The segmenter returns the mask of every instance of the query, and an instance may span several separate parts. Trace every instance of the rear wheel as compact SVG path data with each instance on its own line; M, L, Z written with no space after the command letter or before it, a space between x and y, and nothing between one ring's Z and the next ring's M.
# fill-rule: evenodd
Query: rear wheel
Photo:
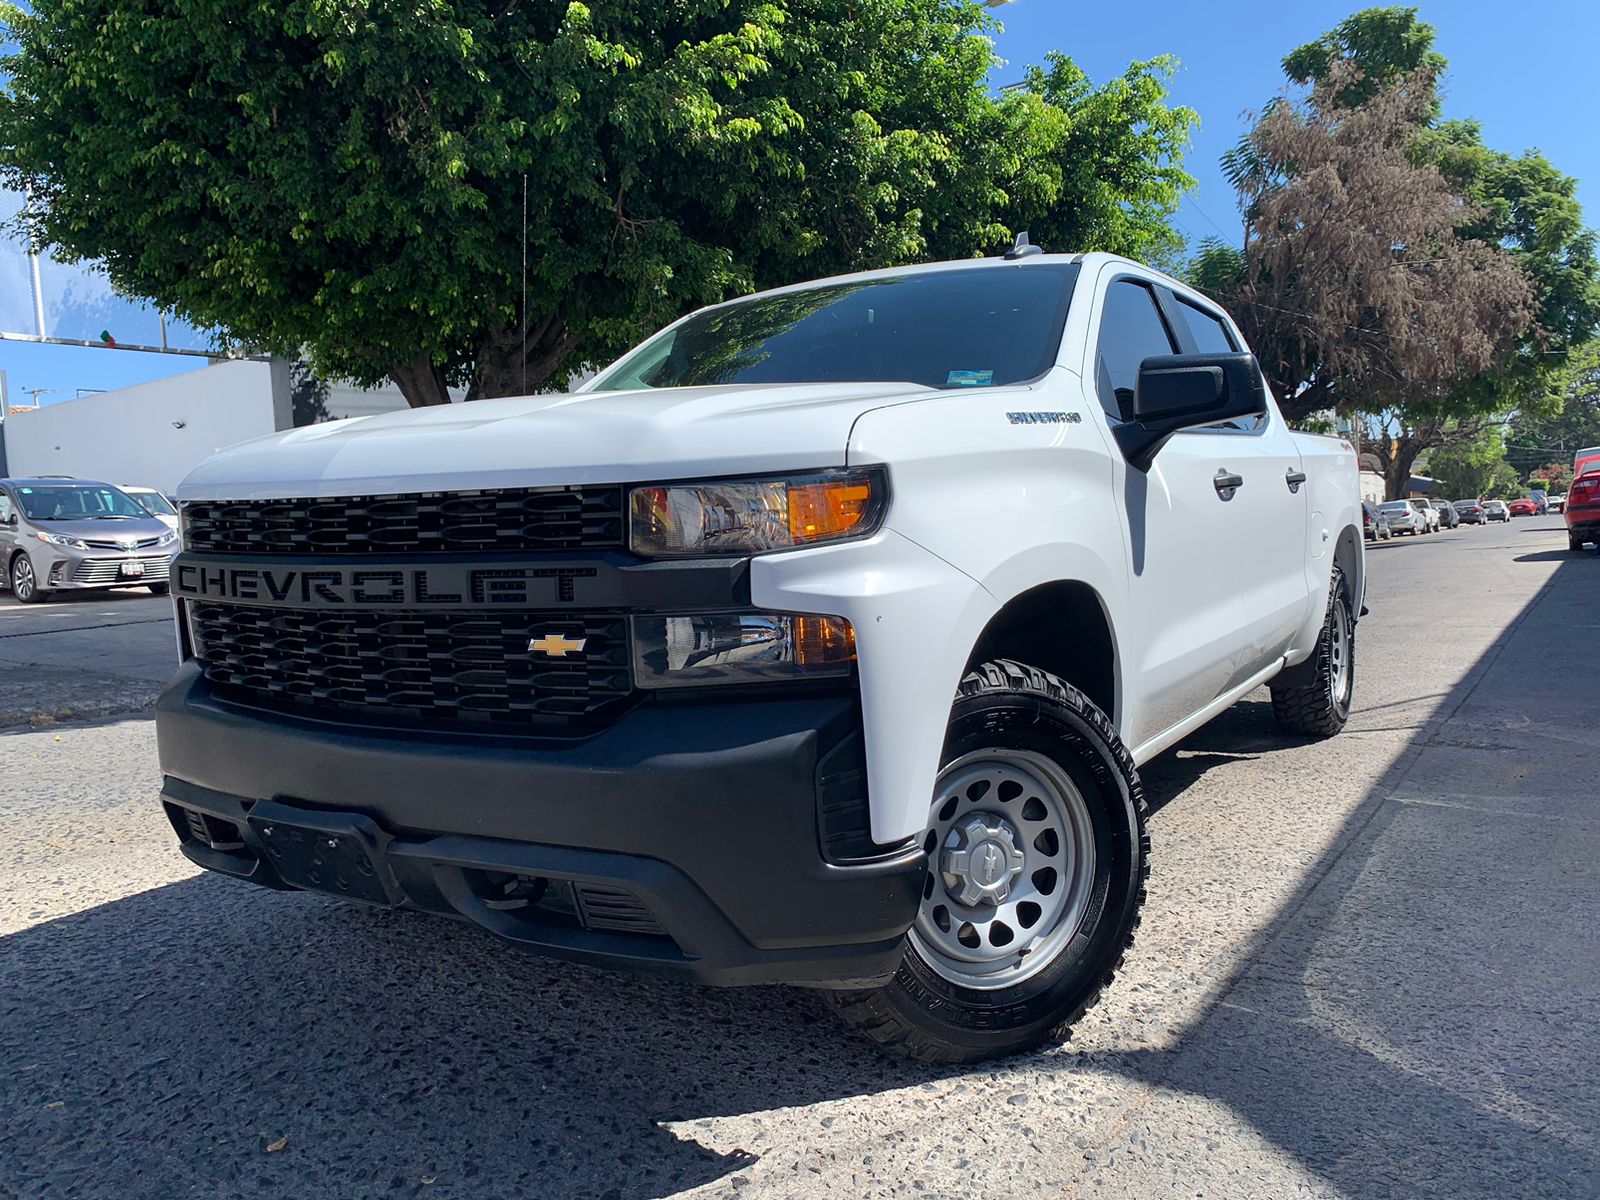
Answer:
M1569 532L1569 550L1575 553L1582 552L1584 544L1583 539L1576 534Z
M1280 726L1288 732L1315 737L1327 737L1340 733L1348 719L1352 700L1355 669L1355 622L1342 571L1335 566L1330 581L1330 596L1324 625L1313 653L1313 679L1305 686L1271 687L1274 714Z
M962 680L953 709L924 844L929 859L923 897L898 973L881 989L826 993L845 1022L896 1053L927 1062L971 1062L1065 1041L1077 1019L1098 999L1121 962L1137 925L1148 869L1145 803L1135 767L1107 717L1074 687L1036 668L1004 659L984 664Z
M45 599L48 594L44 588L40 587L29 557L25 552L15 556L11 565L11 589L17 600L24 604L37 603Z

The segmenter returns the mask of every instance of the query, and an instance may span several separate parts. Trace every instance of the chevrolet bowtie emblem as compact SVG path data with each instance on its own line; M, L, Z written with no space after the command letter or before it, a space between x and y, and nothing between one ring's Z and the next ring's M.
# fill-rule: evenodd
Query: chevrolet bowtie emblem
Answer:
M530 653L541 653L550 657L563 657L570 652L581 652L586 645L587 638L569 639L558 633L552 633L530 640L527 648Z

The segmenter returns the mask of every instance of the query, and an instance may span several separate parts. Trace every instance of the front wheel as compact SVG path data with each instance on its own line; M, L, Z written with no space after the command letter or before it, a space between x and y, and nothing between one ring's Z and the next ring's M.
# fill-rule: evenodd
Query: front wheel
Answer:
M170 587L170 583L152 583L147 586L150 593L156 596L164 596L169 594Z
M1335 566L1330 579L1330 593L1325 622L1312 655L1313 680L1304 686L1270 688L1275 718L1286 732L1321 738L1335 735L1343 729L1350 715L1355 669L1355 622L1342 571Z
M11 590L18 601L25 604L42 602L48 594L39 584L30 560L26 553L21 553L14 558L11 567Z
M963 678L953 707L924 843L928 865L922 900L897 974L881 989L826 993L843 1020L891 1051L925 1062L970 1063L1066 1040L1074 1023L1099 997L1123 959L1138 923L1149 868L1146 806L1135 766L1108 718L1076 688L1032 666L1002 659L984 664Z

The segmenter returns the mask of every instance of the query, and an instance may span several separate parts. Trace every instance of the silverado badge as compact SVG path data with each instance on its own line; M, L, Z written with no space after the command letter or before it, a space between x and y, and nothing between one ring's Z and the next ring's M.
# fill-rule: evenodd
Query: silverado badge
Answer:
M550 633L529 641L527 649L531 653L541 653L550 657L558 658L566 656L570 652L581 652L586 644L587 638L568 639L559 633Z

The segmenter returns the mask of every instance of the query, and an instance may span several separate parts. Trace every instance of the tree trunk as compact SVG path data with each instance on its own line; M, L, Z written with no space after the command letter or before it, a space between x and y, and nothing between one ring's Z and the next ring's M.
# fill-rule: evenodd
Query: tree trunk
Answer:
M444 375L427 357L421 357L409 363L389 368L389 375L405 397L409 405L414 408L451 403Z
M579 343L579 337L569 330L560 312L555 310L530 323L525 343L520 329L514 326L492 331L480 345L474 378L466 398L471 400L523 395L535 392L548 381Z
M1385 463L1385 491L1387 500L1394 500L1404 498L1405 485L1410 477L1416 460L1424 447L1410 437L1401 437L1396 451L1391 460Z

